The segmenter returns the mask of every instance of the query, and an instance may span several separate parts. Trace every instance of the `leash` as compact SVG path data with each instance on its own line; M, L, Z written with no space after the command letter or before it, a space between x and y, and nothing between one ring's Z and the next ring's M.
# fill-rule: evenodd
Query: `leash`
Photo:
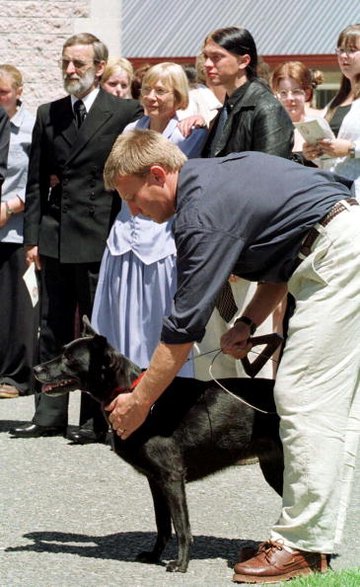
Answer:
M252 344L252 348L248 351L258 355L256 359L252 362L250 362L247 356L241 359L244 370L247 375L254 378L268 360L278 363L278 361L271 358L275 351L283 341L283 337L277 333L272 333L270 334L249 338L248 341ZM220 347L195 356L186 360L194 360L209 354L221 352ZM254 351L253 346L266 345L264 349L260 352Z
M251 342L253 346L266 344L266 347L260 352L255 351L251 348L249 352L259 355L251 364L247 357L241 359L246 374L252 378L256 375L269 359L278 364L278 361L271 358L274 352L283 341L283 337L276 333L272 333L272 334L249 338L249 342ZM253 405L235 394L228 389L218 380L214 377L212 370L214 364L216 360L222 352L222 349L217 349L217 353L213 358L209 368L209 373L212 380L231 396L251 408L259 412L266 414L273 414L277 412L269 412Z
M271 357L283 340L281 336L276 333L271 334L255 337L248 339L254 345L252 346L266 344L266 346L260 353L251 349L249 351L259 356L251 364L246 356L241 360L245 371L252 379L269 359L277 364L279 362ZM216 360L223 351L219 348L198 355L189 360L196 359L215 352L214 356L209 367L209 374L212 380L222 389L234 398L251 408L259 412L266 414L273 414L277 412L269 412L255 406L238 396L228 389L218 380L214 377L212 370L214 364ZM117 386L112 392L111 397L107 402L112 402L119 394L130 392L134 390L147 371L143 371L129 386Z
M277 412L270 412L262 409L248 402L239 396L235 394L230 390L223 385L220 381L216 379L212 372L212 368L215 362L218 357L223 352L220 348L219 350L212 360L212 361L209 367L209 373L213 381L221 388L227 393L234 398L239 401L251 408L259 412L266 414L274 414ZM274 362L278 362L275 359ZM272 357L268 357L269 359ZM251 351L254 352L256 351ZM255 353L258 354L260 353Z
M186 359L186 362L194 360L196 360L207 355L215 353L220 354L222 351L220 347L217 348L209 351L208 351ZM251 349L250 348L249 353L253 353L259 356L263 354L255 350ZM278 360L274 359L270 356L266 356L266 360L269 360L277 364Z

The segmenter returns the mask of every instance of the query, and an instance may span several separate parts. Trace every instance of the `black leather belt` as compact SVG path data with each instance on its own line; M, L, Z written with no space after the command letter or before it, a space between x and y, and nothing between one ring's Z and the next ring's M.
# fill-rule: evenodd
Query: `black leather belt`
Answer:
M298 267L305 257L306 257L311 253L312 247L317 238L321 235L314 225L309 231L303 240L300 249L298 256L295 263L295 269ZM337 202L322 219L317 222L324 227L325 227L339 214L348 209L348 205L349 206L359 205L359 202L354 198L348 198L348 199Z

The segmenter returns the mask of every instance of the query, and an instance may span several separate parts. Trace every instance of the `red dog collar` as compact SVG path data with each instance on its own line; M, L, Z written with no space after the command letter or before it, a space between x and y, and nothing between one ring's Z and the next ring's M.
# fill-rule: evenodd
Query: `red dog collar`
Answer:
M119 395L123 393L127 393L133 391L139 383L143 377L145 375L146 371L144 371L131 383L130 387L120 387L120 386L115 388L112 393L112 397L111 401L117 397Z

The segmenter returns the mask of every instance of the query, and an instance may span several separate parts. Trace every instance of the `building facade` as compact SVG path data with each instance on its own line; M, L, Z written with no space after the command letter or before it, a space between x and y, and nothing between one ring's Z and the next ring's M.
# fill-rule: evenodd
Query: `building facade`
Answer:
M9 63L19 68L23 75L24 81L23 101L28 109L34 112L40 104L56 99L64 95L61 73L58 63L64 41L70 36L78 32L90 32L96 35L108 45L110 53L120 56L121 38L121 0L0 0L0 63Z
M272 68L282 62L295 59L305 62L309 67L323 71L326 82L317 90L324 95L318 104L323 106L338 85L340 76L334 51L338 34L346 25L360 21L359 3L355 0L304 0L300 3L290 5L287 0L225 0L219 1L199 0L195 3L191 0L0 0L0 63L11 63L22 71L24 78L24 101L30 110L35 111L39 104L55 99L63 95L61 72L57 65L64 40L74 33L86 31L96 35L107 44L111 55L128 57L136 66L146 62L153 63L170 59L181 63L192 63L201 49L201 45L207 33L216 28L233 25L244 26L253 34L263 60Z

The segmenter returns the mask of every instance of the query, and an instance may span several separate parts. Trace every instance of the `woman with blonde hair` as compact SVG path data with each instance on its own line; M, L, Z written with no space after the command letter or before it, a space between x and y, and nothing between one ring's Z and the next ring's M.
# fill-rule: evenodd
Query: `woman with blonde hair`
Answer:
M100 334L105 335L113 346L142 368L147 367L160 335L163 317L171 313L173 297L176 290L176 250L172 230L172 220L159 224L142 215L132 216L127 204L123 201L121 209L110 232L101 265L92 318L92 325ZM184 137L179 130L177 111L188 106L188 83L184 70L180 65L170 62L165 62L152 66L144 76L141 89L141 99L146 115L126 127L124 132L134 129L150 129L160 133L178 146L187 157L198 157L208 134L204 129L195 129L188 137ZM181 376L193 376L192 362L188 362L182 370ZM122 194L124 199L131 196Z
M360 22L347 27L340 33L337 43L336 53L342 76L339 90L327 108L325 116L335 136L332 140L326 139L319 141L315 144L304 143L303 151L307 159L314 160L318 165L353 181L353 190L356 196L360 201ZM322 155L326 155L327 159L317 159Z
M121 98L128 99L132 98L131 87L134 74L133 68L131 62L125 58L111 58L107 63L100 81L101 87L109 93Z
M10 141L6 176L2 188L0 219L0 297L1 301L0 316L0 398L11 398L31 393L32 368L35 354L38 314L35 297L31 298L23 277L27 269L23 248L23 212L25 205L25 194L31 138L35 118L23 105L21 99L23 88L22 73L12 64L1 64L0 69L0 104L6 112L10 120Z

